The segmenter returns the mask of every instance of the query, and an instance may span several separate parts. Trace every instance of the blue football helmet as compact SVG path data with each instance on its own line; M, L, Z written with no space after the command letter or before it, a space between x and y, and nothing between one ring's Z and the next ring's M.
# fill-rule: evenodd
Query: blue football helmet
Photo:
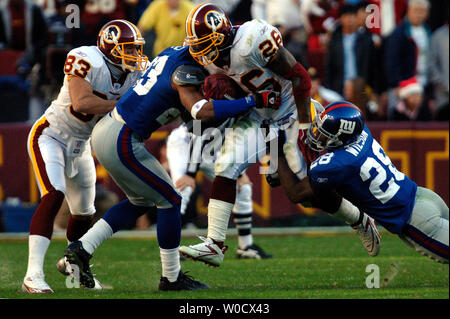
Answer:
M351 103L344 101L339 101L330 104L326 107L323 112L319 113L312 119L312 123L308 132L306 142L310 148L316 151L328 150L332 150L355 143L364 128L365 120L363 115L357 106Z

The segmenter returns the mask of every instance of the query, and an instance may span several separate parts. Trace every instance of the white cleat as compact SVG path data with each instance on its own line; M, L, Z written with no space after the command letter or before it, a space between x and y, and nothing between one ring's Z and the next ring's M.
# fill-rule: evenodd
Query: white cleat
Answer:
M66 257L62 257L57 263L56 266L59 272L65 276L67 276L71 275L72 271L72 269L69 263L66 259ZM95 286L93 288L89 288L85 287L85 288L93 290L103 290L103 287L99 280L94 277Z
M25 277L23 282L22 285L22 291L31 294L39 294L52 293L54 292L51 288L45 281L45 277L43 273L40 273Z
M358 224L351 227L356 230L362 242L365 249L370 256L377 256L380 250L381 244L381 237L375 223L374 219L367 215L368 214L363 213L362 221Z
M208 265L215 267L219 266L222 264L224 257L224 252L227 250L228 246L225 246L221 249L218 245L214 243L212 239L199 236L199 237L203 242L199 244L187 246L181 246L179 249L181 255L188 258L192 259L196 261L201 261Z
M89 288L87 289L94 290L102 290L104 289L102 285L97 278L94 277L95 286L93 288Z

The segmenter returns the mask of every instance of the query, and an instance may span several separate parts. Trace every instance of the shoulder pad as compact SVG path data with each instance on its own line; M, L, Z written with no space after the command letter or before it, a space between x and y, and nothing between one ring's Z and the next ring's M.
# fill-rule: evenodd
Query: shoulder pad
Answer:
M201 66L187 65L179 65L175 70L172 75L173 82L178 85L184 86L191 85L198 86L202 84L207 75L205 70Z
M82 59L86 61L94 68L98 68L102 67L105 63L105 62L101 53L96 46L84 46L76 48L75 48L70 51L67 55L72 55L76 57L78 59Z

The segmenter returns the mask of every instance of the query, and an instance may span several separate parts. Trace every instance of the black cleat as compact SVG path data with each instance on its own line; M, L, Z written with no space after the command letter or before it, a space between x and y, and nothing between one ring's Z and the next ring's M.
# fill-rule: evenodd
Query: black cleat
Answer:
M88 288L95 288L95 280L90 268L89 261L92 257L83 247L81 241L75 241L70 244L65 250L64 255L71 266L74 265L78 267L79 271L79 282L84 286ZM72 275L74 272L72 268Z
M208 285L195 280L192 276L186 275L188 273L180 271L176 282L171 282L165 277L161 277L159 285L159 290L164 291L190 290L205 289L210 288Z
M255 244L251 244L253 245L248 246L244 249L242 249L238 248L236 257L239 259L268 259L273 257L273 255L269 254L266 253L262 248Z

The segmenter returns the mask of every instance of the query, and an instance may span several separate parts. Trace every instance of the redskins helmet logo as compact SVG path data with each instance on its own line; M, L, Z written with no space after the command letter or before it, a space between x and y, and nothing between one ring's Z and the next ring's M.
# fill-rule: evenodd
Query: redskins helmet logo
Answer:
M217 11L213 10L211 11L209 11L205 16L205 22L208 27L214 32L223 25L225 18L223 14Z
M103 42L105 42L109 44L117 44L120 37L121 32L119 28L115 25L109 25L103 32L103 34L101 38L102 42L102 46L103 44Z

